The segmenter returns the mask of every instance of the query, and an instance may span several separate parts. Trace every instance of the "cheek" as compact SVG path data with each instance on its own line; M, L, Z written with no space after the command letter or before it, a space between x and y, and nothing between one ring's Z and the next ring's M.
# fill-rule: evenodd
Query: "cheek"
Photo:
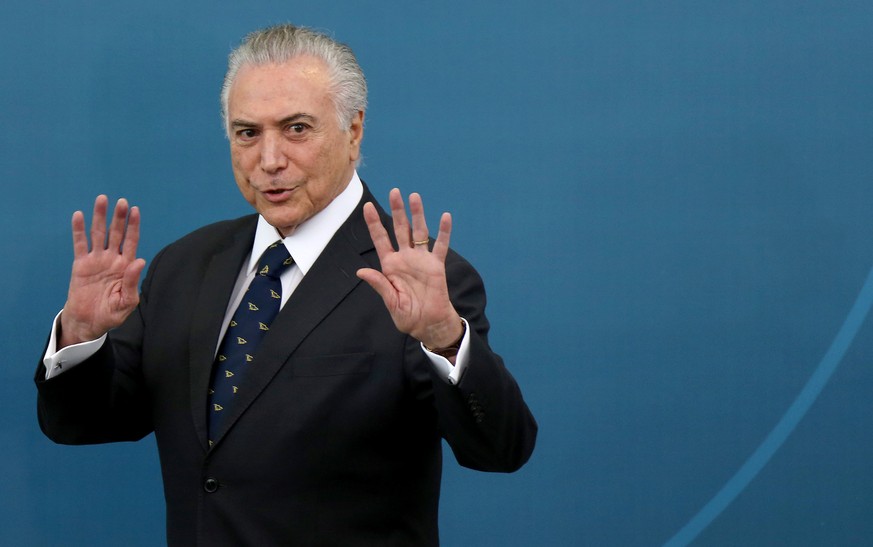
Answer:
M242 195L249 203L253 203L254 193L249 178L251 174L249 170L242 164L239 156L234 154L231 159L232 160L231 165L235 181Z
M258 151L252 148L242 148L231 146L231 161L234 172L246 175L247 177L251 176L251 172L258 162Z
M244 180L239 177L236 177L236 183L239 190L242 196L250 205L255 206L255 194L250 185Z
M316 160L322 172L327 173L335 174L345 169L348 164L348 158L347 151L338 146L335 142L332 146L326 146L319 150L317 155Z

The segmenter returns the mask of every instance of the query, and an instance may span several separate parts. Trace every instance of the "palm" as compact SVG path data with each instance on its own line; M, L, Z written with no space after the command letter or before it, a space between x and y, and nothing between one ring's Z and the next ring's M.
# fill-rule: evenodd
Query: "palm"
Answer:
M80 212L75 213L72 220L74 257L68 297L61 318L62 329L61 346L97 338L111 329L121 324L138 303L137 285L139 276L144 266L144 260L135 258L139 234L139 213L137 208L128 209L126 200L118 200L107 237L106 226L107 198L100 195L95 202L90 236L92 243L90 250L85 232L84 215Z

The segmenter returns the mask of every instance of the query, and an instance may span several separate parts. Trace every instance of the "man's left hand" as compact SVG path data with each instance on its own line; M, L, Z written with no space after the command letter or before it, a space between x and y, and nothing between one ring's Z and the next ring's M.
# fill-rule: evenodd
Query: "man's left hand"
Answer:
M395 251L374 205L370 202L364 205L364 217L380 261L382 271L366 268L358 270L357 276L368 283L382 298L398 330L415 338L429 348L443 348L451 345L463 335L462 323L449 298L446 278L445 261L448 250L451 230L451 214L445 213L441 216L438 235L429 251L429 236L421 196L415 192L409 195L409 205L412 221L410 225L400 191L395 188L388 195L398 247Z

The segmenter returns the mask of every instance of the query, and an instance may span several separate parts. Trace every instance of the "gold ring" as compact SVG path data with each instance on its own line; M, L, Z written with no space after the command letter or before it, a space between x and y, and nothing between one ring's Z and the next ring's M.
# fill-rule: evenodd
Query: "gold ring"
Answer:
M413 243L415 246L422 245L426 245L429 243L429 239L423 239L425 240L417 241L413 241Z

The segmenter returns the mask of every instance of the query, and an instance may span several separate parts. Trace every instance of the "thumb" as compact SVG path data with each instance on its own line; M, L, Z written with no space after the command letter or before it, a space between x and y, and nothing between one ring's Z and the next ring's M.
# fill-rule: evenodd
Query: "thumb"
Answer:
M366 282L377 292L389 310L394 309L397 300L395 288L383 273L371 268L361 268L356 273L357 277Z

